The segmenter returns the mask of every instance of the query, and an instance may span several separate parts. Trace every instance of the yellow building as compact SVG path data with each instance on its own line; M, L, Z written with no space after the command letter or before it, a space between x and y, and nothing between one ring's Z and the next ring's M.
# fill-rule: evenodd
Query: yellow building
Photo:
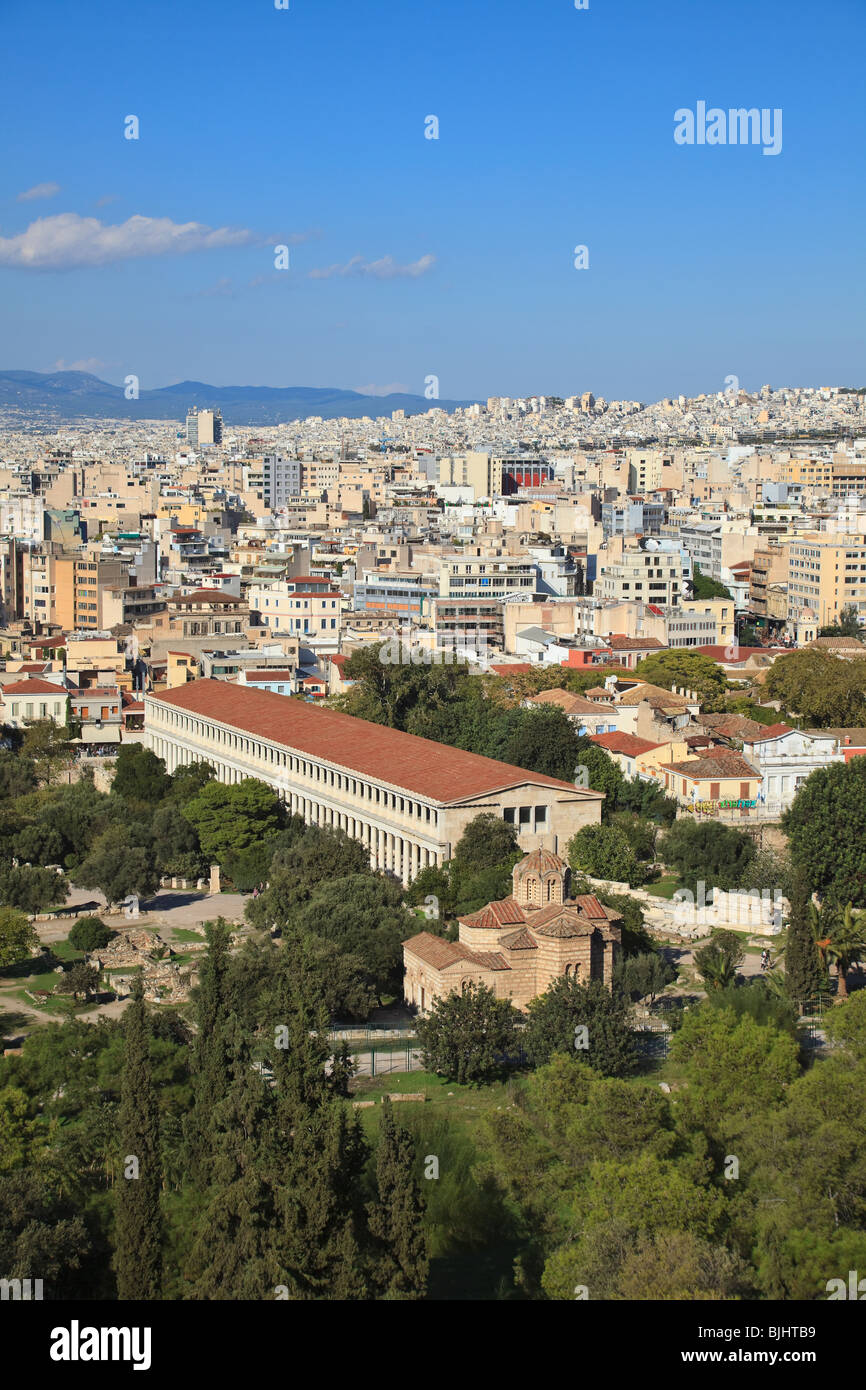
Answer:
M763 776L740 754L730 750L714 749L701 756L657 767L656 777L667 794L689 811L702 816L734 815L744 819L757 817Z
M866 622L866 537L854 535L831 535L813 533L796 537L788 543L788 620L794 622L803 608L809 608L815 613L819 627L830 626L837 622L844 608L852 608Z

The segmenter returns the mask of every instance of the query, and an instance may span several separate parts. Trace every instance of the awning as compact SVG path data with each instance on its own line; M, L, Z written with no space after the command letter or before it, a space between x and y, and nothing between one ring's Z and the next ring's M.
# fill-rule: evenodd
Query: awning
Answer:
M101 728L88 726L82 727L81 742L89 744L120 743L121 739L121 725L107 725Z

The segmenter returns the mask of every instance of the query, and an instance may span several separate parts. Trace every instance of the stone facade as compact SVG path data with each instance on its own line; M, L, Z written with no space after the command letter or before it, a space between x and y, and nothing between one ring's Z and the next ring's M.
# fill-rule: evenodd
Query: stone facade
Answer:
M570 871L561 858L543 848L526 855L514 868L512 896L459 919L459 940L452 942L424 931L404 942L405 1000L425 1013L434 999L474 983L488 985L500 998L510 998L517 1008L525 1009L529 1001L546 990L555 978L574 974L582 983L595 978L611 988L614 968L621 948L621 916L603 906L593 894L569 897Z

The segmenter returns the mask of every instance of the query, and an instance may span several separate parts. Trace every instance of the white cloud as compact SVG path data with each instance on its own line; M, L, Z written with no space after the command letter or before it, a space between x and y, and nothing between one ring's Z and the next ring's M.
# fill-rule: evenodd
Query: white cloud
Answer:
M427 254L415 262L405 265L397 264L391 255L387 255L376 261L366 262L359 254L343 265L338 264L314 269L309 272L309 278L320 279L354 276L384 280L399 278L416 278L425 274L432 268L436 261L435 255Z
M17 199L18 202L23 202L50 198L56 195L60 190L60 185L53 182L45 182L35 186L18 194Z
M363 395L376 396L386 396L392 394L410 394L410 388L404 383L397 382L384 385L379 385L371 384L354 388L359 393Z
M64 213L36 220L23 232L13 237L0 237L0 264L29 269L65 269L82 266L95 266L132 258L187 253L212 249L247 245L259 241L252 232L238 228L212 228L196 222L177 224L166 218L153 218L137 215L120 224L107 226L95 218L84 218L75 213Z
M96 357L67 362L63 359L59 359L51 365L50 371L76 371L94 373L110 364Z

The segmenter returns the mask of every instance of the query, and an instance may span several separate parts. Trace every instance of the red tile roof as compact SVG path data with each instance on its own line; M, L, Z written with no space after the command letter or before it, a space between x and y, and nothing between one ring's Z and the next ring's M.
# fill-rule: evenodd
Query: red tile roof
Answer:
M221 589L207 589L203 588L187 594L174 594L168 602L175 605L197 602L201 603L218 601L233 604L241 604L242 600Z
M552 689L540 692L537 696L530 697L530 703L542 705L552 704L560 708L568 715L591 714L597 715L614 714L616 709L612 706L606 706L590 700L578 694L562 689Z
M292 678L292 671L287 669L270 669L264 670L247 671L244 679L248 682L259 683L257 682L265 683L274 680L286 681Z
M663 745L627 733L614 731L590 736L591 740L611 753L617 753L633 757L649 751Z
M658 638L633 638L625 636L613 635L606 639L607 646L613 651L644 650L668 650Z
M514 898L510 897L502 900L492 902L475 912L458 918L461 924L471 928L496 928L524 923L527 919L523 911Z
M778 648L739 646L715 644L708 644L691 649L701 654L709 656L716 662L728 664L747 661L754 655L778 655L787 649Z
M223 723L393 786L446 804L521 784L541 785L574 797L600 799L602 794L560 780L334 711L287 699L275 693L232 685L217 680L201 679L148 698Z
M758 743L775 739L793 731L790 726L788 726L784 723L778 723L764 727L761 733L752 735L743 741L751 744Z
M7 685L2 688L2 694L4 698L14 698L32 695L63 694L67 693L65 686L38 679L27 679L18 683Z
M762 773L756 769L739 754L731 750L718 749L709 754L690 761L685 761L663 765L662 771L674 773L692 781L715 777L724 778L742 778L748 780L762 780Z

